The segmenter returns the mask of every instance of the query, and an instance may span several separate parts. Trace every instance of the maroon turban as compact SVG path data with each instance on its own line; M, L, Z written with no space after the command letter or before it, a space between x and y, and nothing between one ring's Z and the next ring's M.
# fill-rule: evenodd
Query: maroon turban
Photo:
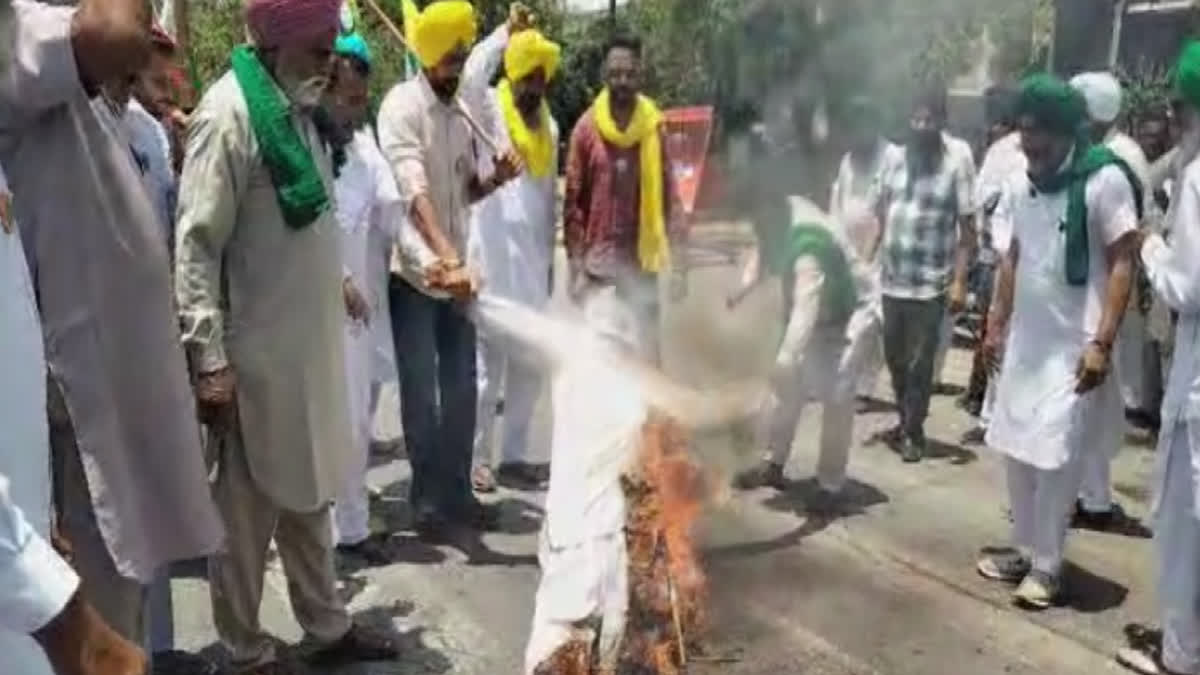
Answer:
M271 48L328 35L331 47L338 30L341 0L246 0L246 22L255 44L264 48Z

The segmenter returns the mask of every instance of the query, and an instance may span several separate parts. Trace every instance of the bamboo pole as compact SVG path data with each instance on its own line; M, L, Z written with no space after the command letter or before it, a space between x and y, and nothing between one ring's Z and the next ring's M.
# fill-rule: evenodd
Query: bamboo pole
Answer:
M502 151L499 145L474 118L459 98L455 96L454 103L455 111L464 118L473 131L489 148L494 155L500 155ZM403 34L400 29L375 0L364 0L377 15L389 31L405 50L411 50Z

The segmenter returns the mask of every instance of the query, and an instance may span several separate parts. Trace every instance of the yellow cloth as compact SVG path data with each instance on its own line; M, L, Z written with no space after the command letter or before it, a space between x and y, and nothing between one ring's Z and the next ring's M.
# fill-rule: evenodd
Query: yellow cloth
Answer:
M478 30L475 12L470 2L463 0L436 0L420 11L413 0L402 0L404 27L409 49L414 52L423 67L432 68L459 46L469 46L475 42Z
M595 100L592 109L598 132L609 143L627 149L640 144L640 203L638 245L638 257L644 272L655 273L661 271L669 262L669 245L666 232L664 208L663 160L659 130L663 117L655 103L649 98L639 95L631 121L625 130L619 130L611 114L608 89L604 89Z
M511 37L505 52L504 59L506 77L513 81L519 81L539 68L544 68L547 81L553 79L558 69L561 58L561 47L548 39L537 30L530 29L519 32Z
M552 134L550 112L547 103L543 99L540 109L541 124L537 130L530 129L515 104L510 81L504 78L497 87L499 103L513 146L524 160L529 171L534 177L541 178L547 176L554 169L553 164L555 147Z

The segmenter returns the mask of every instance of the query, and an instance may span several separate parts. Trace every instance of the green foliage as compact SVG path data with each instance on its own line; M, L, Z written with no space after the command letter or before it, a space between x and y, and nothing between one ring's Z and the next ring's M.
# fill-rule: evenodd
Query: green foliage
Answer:
M868 91L890 109L897 109L918 80L935 76L949 78L966 70L979 52L979 39L985 28L997 49L996 74L1017 76L1036 60L1045 45L1050 0L718 0L632 0L620 15L620 24L641 35L645 43L646 89L665 106L715 104L719 121L727 132L737 132L751 121L768 93L803 80L807 92L836 104L847 96ZM526 0L539 13L543 31L564 45L564 64L551 93L551 105L562 127L567 131L598 91L604 44L613 28L606 15L564 17L557 0ZM242 37L241 0L206 0L192 4L192 56L200 83L209 84L227 68L229 50ZM374 49L373 93L377 98L404 75L405 55L378 17L360 0L360 29ZM506 19L509 0L475 0L484 32ZM401 22L400 0L378 0L397 24Z

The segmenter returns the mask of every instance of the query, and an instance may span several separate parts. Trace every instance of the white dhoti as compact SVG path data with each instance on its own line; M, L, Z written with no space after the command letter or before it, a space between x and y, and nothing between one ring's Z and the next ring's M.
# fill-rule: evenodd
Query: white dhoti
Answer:
M594 284L586 290L582 304L584 319L596 332L617 336L634 345L639 356L652 363L659 363L659 323L658 280L656 276L641 275L630 279L621 279L609 284Z
M535 368L518 358L511 356L512 352L501 339L484 337L479 343L477 353L477 374L479 390L474 457L476 465L492 465L492 441L497 421L497 407L503 391L504 409L499 465L523 462L546 461L530 453L530 428L533 415L542 390L543 378Z
M340 545L351 545L362 543L370 536L369 519L369 499L366 482L371 438L372 400L372 337L366 326L360 323L347 321L345 351L348 403L350 413L352 448L348 454L344 485L335 503L334 516L335 542Z
M628 556L623 532L606 536L589 538L576 545L564 548L553 548L544 535L538 551L542 577L536 595L536 607L525 657L525 672L529 675L561 647L574 639L598 646L597 658L601 668L615 668L625 627L628 604Z
M790 457L798 422L805 406L814 400L822 403L823 409L817 477L821 489L836 493L844 486L849 455L853 434L855 384L858 374L857 364L862 359L851 346L868 351L872 346L870 342L847 343L846 330L839 324L816 328L803 359L796 367L794 377L778 387L776 396L763 420L762 430L767 450L767 460L778 465L786 465Z
M1155 527L1155 540L1159 561L1159 598L1162 614L1162 655L1164 664L1172 671L1189 674L1200 673L1200 523L1195 506L1195 482L1189 424L1181 422L1169 438L1164 437L1159 446L1162 477Z

